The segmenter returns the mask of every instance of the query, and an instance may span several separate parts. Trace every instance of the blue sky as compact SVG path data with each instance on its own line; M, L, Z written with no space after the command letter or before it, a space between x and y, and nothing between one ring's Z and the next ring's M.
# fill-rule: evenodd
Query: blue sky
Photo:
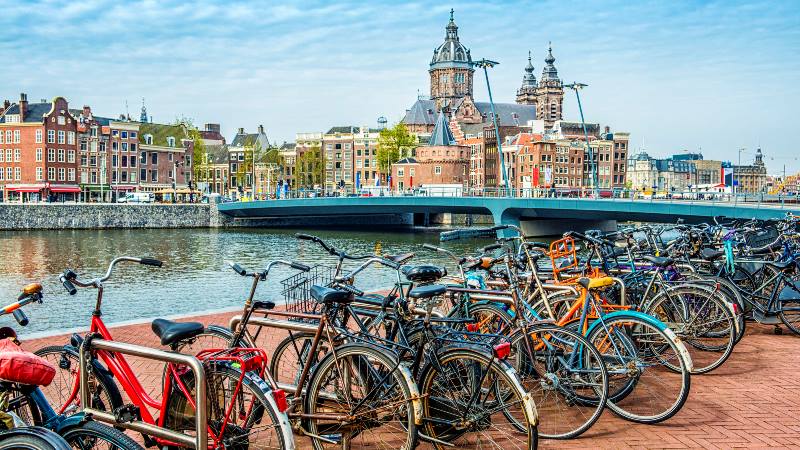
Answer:
M168 1L125 2L100 0L24 2L0 0L1 54L6 64L0 74L0 97L15 100L21 91L36 99L64 95L74 107L89 103L97 114L115 116L124 111L127 99L131 114L137 116L143 96L155 121L168 122L179 116L190 116L197 123L220 122L229 137L241 126L251 130L263 123L272 141L292 140L295 132L322 131L334 125L374 125L380 115L396 123L419 93L428 93L428 65L433 49L442 41L450 7L454 8L461 39L475 58L486 57L501 62L490 74L495 100L511 102L520 83L528 50L532 50L538 79L548 43L552 41L560 77L589 84L582 96L587 120L609 125L615 130L632 132L632 147L660 155L701 148L707 158L735 160L741 147L743 162L751 161L756 147L762 146L770 173L800 170L800 155L794 134L795 110L800 101L800 5L797 1L745 2L734 1L574 2L555 1L402 3L398 2L229 2L195 3ZM578 119L574 95L565 100L566 119ZM476 74L475 97L487 99L483 77Z

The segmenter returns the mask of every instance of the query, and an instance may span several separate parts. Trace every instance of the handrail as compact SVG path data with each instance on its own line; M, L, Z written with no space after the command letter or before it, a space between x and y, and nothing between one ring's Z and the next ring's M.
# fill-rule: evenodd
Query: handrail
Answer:
M190 435L161 427L138 420L133 420L129 422L118 422L113 414L91 407L89 384L89 361L87 349L82 350L79 355L80 365L80 397L86 415L114 426L133 430L147 435L151 435L198 449L208 449L207 415L206 408L206 377L204 367L197 358L188 355L160 350L133 344L94 338L87 342L89 348L109 351L161 361L182 364L190 367L195 379L195 428L196 436Z

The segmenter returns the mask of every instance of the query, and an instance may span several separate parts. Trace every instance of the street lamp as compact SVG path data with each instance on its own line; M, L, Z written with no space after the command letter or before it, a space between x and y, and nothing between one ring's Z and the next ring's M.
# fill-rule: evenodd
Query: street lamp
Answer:
M492 68L500 63L499 62L488 60L484 58L474 63L478 67L483 68L489 97L493 123L496 135L495 137L497 145L498 157L500 159L502 175L503 175L503 180L506 191L509 195L511 194L509 187L502 150L501 142L492 94L488 77L488 68Z
M597 168L592 149L589 143L588 135L580 98L579 93L580 90L588 86L589 85L582 83L574 82L564 86L575 91L580 113L582 126L586 142L587 150L589 157L592 183L592 187L595 194L595 198L597 198Z

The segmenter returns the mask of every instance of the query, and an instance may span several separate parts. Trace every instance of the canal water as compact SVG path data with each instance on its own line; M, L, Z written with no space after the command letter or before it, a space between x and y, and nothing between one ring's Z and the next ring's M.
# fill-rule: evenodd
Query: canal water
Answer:
M69 296L58 281L58 275L66 268L72 268L83 279L101 276L113 258L124 255L157 258L164 262L162 269L125 262L117 265L111 279L106 283L102 308L106 324L166 316L182 315L241 306L248 292L250 278L240 277L227 267L226 261L236 261L246 268L261 269L271 260L280 258L299 261L308 264L332 265L335 260L314 243L294 239L295 232L314 234L353 255L374 254L377 249L384 253L417 252L414 262L429 262L446 266L450 272L455 268L453 262L440 254L421 248L422 243L439 244L438 232L332 231L241 229L237 230L182 229L178 230L77 230L0 232L0 306L14 302L24 284L40 281L44 286L44 303L30 305L24 309L30 320L28 327L19 327L10 315L0 317L0 326L11 326L23 337L88 326L96 294L94 289L80 289L76 296ZM356 279L356 286L366 290L391 286L396 273L387 268L371 268ZM297 272L280 266L259 289L257 299L281 300L281 280ZM444 242L441 246L461 255L492 242L486 238Z

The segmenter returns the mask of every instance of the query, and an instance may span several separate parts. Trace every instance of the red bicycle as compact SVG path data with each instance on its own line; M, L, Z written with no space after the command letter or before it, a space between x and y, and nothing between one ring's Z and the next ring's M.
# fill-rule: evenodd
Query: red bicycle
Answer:
M66 269L59 279L71 296L77 292L76 287L98 289L89 332L84 338L74 334L69 345L44 348L36 352L39 356L56 358L54 362L61 372L45 394L58 412L80 407L80 375L85 376L84 387L90 410L107 412L96 416L109 416L119 426L142 432L147 446L185 447L194 445L188 434L194 431L197 409L195 379L202 379L186 364L167 362L161 385L161 400L154 399L145 389L123 353L167 361L181 358L176 349L186 345L204 331L204 325L196 322L179 323L163 319L153 319L152 330L172 352L165 352L127 344L113 343L113 337L103 321L101 308L105 282L111 277L114 266L124 261L157 267L162 265L161 261L148 258L118 257L111 262L104 276L87 281L81 281L73 270ZM286 411L288 407L285 393L270 382L265 381L267 356L263 350L255 348L204 349L195 355L202 365L206 387L207 444L210 449L294 449L294 442ZM114 380L118 382L130 400L131 404L123 404ZM85 356L86 374L79 371L81 353ZM149 409L157 410L157 418Z

